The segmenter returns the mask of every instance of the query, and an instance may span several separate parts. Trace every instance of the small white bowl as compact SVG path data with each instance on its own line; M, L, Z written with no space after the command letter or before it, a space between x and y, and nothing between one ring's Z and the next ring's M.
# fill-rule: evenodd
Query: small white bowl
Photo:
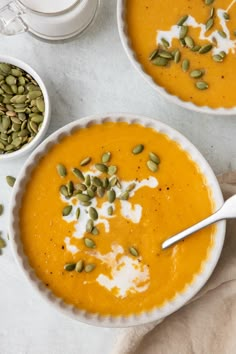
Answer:
M30 266L27 258L23 251L23 247L20 236L19 221L19 211L21 206L21 202L27 182L30 180L32 171L37 165L39 160L48 153L51 148L62 140L65 136L69 136L79 129L85 128L93 124L101 124L108 121L117 122L126 122L130 124L137 123L145 127L151 127L157 131L165 134L172 140L176 141L181 147L185 151L189 154L192 159L198 166L202 174L205 176L206 184L210 191L216 211L223 205L223 197L217 180L212 170L204 158L196 148L182 135L175 130L159 121L145 117L135 115L118 113L118 114L97 115L80 119L65 126L57 131L46 139L30 156L23 167L14 187L11 201L9 227L10 240L14 256L19 266L35 289L55 308L61 312L77 320L87 323L91 325L109 327L125 327L139 325L159 320L164 318L179 309L191 299L203 286L211 275L217 263L220 256L224 241L225 233L225 221L221 221L217 225L214 244L210 253L209 257L203 265L203 271L196 275L192 283L187 285L183 292L179 293L171 300L166 303L161 307L155 308L151 311L125 316L105 316L98 313L90 313L67 304L61 299L55 296L43 283L35 274L34 270Z
M126 4L127 0L117 0L117 16L118 28L121 41L124 49L128 57L132 64L135 68L142 76L145 80L156 92L164 97L168 100L184 108L197 112L218 115L236 115L236 107L228 108L217 108L215 109L208 106L198 106L193 103L189 101L183 101L178 97L169 93L166 89L158 85L149 74L146 73L146 72L138 60L136 54L132 48L129 37L127 32L126 13ZM206 101L207 104L207 98Z
M4 161L9 160L16 159L25 155L34 149L42 140L46 133L49 126L51 115L51 107L48 92L44 83L36 71L30 66L24 62L18 59L13 57L5 56L0 55L0 63L5 63L13 65L23 70L27 73L31 75L38 84L42 91L45 103L45 109L44 118L42 126L40 130L35 137L31 142L25 145L20 149L14 152L7 154L0 154L0 163L3 159Z

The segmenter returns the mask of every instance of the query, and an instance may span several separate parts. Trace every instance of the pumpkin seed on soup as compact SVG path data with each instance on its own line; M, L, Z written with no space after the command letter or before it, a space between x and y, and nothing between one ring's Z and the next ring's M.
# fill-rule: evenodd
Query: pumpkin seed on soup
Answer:
M155 163L158 164L160 163L160 159L159 156L152 152L150 152L149 155L149 159Z
M85 265L84 269L86 273L89 273L93 271L96 267L96 265L91 263L92 264L89 264Z
M74 263L67 263L66 265L65 263L64 269L67 271L71 271L75 270L76 264Z
M111 157L111 153L109 152L105 152L102 156L102 160L101 158L102 162L102 163L106 163L110 161Z
M137 145L132 149L132 153L136 155L141 153L144 149L144 145L143 144L139 144Z
M63 216L67 216L71 213L72 209L72 206L70 205L66 206L63 208L62 214Z
M84 268L84 262L85 261L81 260L77 262L75 267L75 271L78 272L82 272Z
M147 161L147 166L149 169L150 170L153 172L156 172L158 170L158 166L154 161L150 160Z
M209 85L204 81L197 81L199 82L195 82L197 83L195 84L198 89L200 90L204 90L208 89Z
M57 167L58 174L62 177L65 177L67 175L67 171L64 165L62 164L58 164Z
M139 254L138 250L134 247L130 247L129 250L130 254L134 256L134 257L138 257L139 255Z
M91 162L91 157L87 157L81 161L80 164L81 166L85 166Z
M84 243L87 248L95 248L96 246L95 242L91 239L89 238L84 238Z

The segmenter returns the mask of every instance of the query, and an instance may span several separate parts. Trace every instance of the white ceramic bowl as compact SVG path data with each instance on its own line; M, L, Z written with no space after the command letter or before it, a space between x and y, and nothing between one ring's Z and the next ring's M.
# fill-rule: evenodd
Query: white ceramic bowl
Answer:
M12 248L16 260L21 269L35 289L54 307L61 312L82 322L97 326L114 327L125 327L143 324L164 318L178 309L188 302L202 287L206 282L212 273L220 256L224 241L225 231L225 221L218 223L214 245L207 260L203 266L203 270L200 274L196 275L193 282L187 286L183 292L176 295L174 299L166 303L162 307L156 308L151 311L124 317L103 316L98 314L92 314L69 305L65 304L62 299L56 297L52 293L36 276L34 270L29 266L27 258L24 253L20 237L19 222L19 211L23 194L27 183L31 177L31 173L42 156L46 155L52 146L59 143L62 138L70 135L77 130L95 124L101 124L107 121L111 121L115 122L124 121L130 124L134 123L138 123L146 127L151 127L159 132L167 134L169 138L180 144L181 148L187 152L196 163L206 179L206 183L212 194L213 201L216 209L222 206L223 202L222 194L219 185L215 176L209 165L197 149L182 135L170 127L156 120L140 116L125 114L108 114L106 115L100 115L83 118L69 124L57 131L45 140L31 155L26 162L14 186L10 210L9 231Z
M215 109L207 106L198 106L191 102L181 100L180 98L167 92L166 89L158 85L149 74L147 74L142 66L136 57L136 53L133 51L127 31L126 14L126 4L127 0L117 0L117 16L118 28L121 41L124 49L128 57L135 68L149 84L159 94L163 96L170 101L184 108L202 113L212 114L217 115L236 115L236 106L232 108L219 108ZM206 103L207 105L207 98Z
M33 140L29 143L25 145L20 149L14 152L7 154L0 154L0 161L5 160L9 160L18 158L23 156L33 150L41 141L45 135L47 130L49 126L51 114L51 107L48 92L44 83L40 77L34 69L30 66L24 62L16 58L5 56L0 55L0 63L6 63L14 65L18 67L31 75L38 84L42 91L45 103L45 109L44 120L42 126L40 130Z

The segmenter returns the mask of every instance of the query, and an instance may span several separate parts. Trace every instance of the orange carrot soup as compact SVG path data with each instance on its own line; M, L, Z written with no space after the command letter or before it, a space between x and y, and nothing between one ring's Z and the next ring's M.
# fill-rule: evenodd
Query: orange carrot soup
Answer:
M161 243L170 236L213 213L212 199L204 178L198 167L176 142L172 141L164 134L137 124L107 122L78 130L52 147L34 169L25 190L20 211L20 229L24 250L30 264L44 284L58 297L80 309L95 313L117 315L127 315L153 309L174 298L177 293L183 292L187 285L193 282L195 275L200 273L213 244L214 227L209 227L166 250L161 250Z
M153 78L156 83L166 89L168 93L177 96L182 100L192 102L199 106L206 105L213 108L225 107L230 108L236 106L236 82L233 78L233 74L236 70L236 0L226 0L180 0L176 1L170 0L127 0L127 18L128 34L130 38L132 47L136 54L137 59L142 65L144 70Z

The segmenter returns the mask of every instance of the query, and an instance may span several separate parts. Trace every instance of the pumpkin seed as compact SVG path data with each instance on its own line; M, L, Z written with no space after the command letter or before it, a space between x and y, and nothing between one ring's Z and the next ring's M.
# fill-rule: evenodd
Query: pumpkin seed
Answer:
M71 205L67 205L69 206L65 206L63 209L62 214L64 216L68 216L72 211L72 206Z
M179 37L180 39L184 39L186 36L188 32L188 26L184 26L184 25L180 27Z
M144 149L144 145L143 144L139 144L137 145L132 149L132 153L136 155L136 154L140 154Z
M121 193L119 197L120 200L128 200L129 198L129 192L127 191L125 191Z
M149 155L149 159L155 163L158 164L160 163L160 159L159 156L152 152L150 152Z
M202 81L197 81L199 82L195 82L197 83L195 84L198 89L200 90L204 90L208 89L209 86L206 82Z
M57 166L57 170L58 174L62 177L65 177L67 175L67 171L64 165L62 164L58 164Z
M80 273L81 272L83 271L84 267L84 262L85 261L81 260L77 262L75 267L75 271Z
M82 172L77 168L73 168L72 171L74 175L83 181L85 180L85 178Z
M74 271L76 266L76 264L74 263L67 263L66 265L65 263L64 270L69 271Z
M12 187L14 186L16 180L17 179L11 176L6 176L6 180L9 186Z
M193 39L191 38L193 37L188 36L187 35L184 39L187 47L191 49L193 48L195 44Z
M227 36L227 34L222 30L218 30L218 34L223 38L226 38Z
M109 179L106 177L103 181L103 186L106 190L109 186Z
M213 47L212 44L209 44L202 46L200 50L199 51L200 54L205 54L209 52L212 48Z
M180 39L179 41L181 46L184 47L186 46L185 40L184 39Z
M96 246L95 242L91 239L89 238L84 238L84 243L87 248L95 248Z
M215 62L223 62L223 57L222 56L217 54L218 55L213 55L212 57Z
M90 175L86 175L85 178L85 183L88 188L91 184L91 179Z
M116 197L116 191L115 193L114 189L112 189L107 192L107 197L109 202L112 203L115 201Z
M99 229L98 231L97 227L94 227L92 230L92 235L97 236L99 233Z
M77 208L76 211L76 220L78 220L80 216L80 208Z
M91 233L94 226L94 223L92 219L89 219L86 224L86 232Z
M63 196L68 197L68 190L66 186L64 185L63 184L60 188L60 192Z
M133 246L129 248L129 250L130 254L134 256L134 257L138 257L139 255L139 254L138 250L134 247Z
M168 59L159 57L158 57L153 60L152 61L153 64L157 66L166 66L168 63Z
M150 160L148 160L147 163L147 167L148 167L150 171L155 172L158 170L158 166L154 161Z
M96 265L91 263L92 264L89 264L85 265L84 269L86 273L89 273L93 271L96 267Z
M114 187L116 185L118 178L115 176L113 176L110 180L109 182L111 187Z
M190 63L188 59L184 59L182 62L182 69L185 73L186 72L189 70Z
M190 76L193 78L201 78L203 75L203 71L201 70L194 70L190 72Z
M2 204L0 204L0 217L3 213L4 208Z
M98 197L102 198L104 196L105 192L105 191L104 187L99 186L97 189L97 193Z
M91 157L87 157L81 161L80 164L82 166L84 166L90 163L91 161Z
M208 19L205 26L206 30L207 31L213 27L214 23L214 19L212 17Z
M174 58L175 63L179 63L179 62L181 58L181 54L179 50L178 49L175 53Z
M107 212L109 216L113 215L113 207L111 206L109 206L107 210Z
M89 202L91 198L90 197L89 195L85 194L78 194L77 197L79 200L79 201L84 202Z
M88 194L90 198L94 198L95 194L95 192L90 188L87 189L87 194Z
M223 58L225 58L226 54L226 52L222 51L218 53L220 54L219 55Z
M191 51L196 52L198 52L201 48L201 46L199 45L195 45L191 50Z
M177 26L181 26L185 23L188 18L188 15L185 15L181 17L177 23Z
M157 57L159 50L157 47L149 56L148 59L151 61ZM104 162L106 161L101 161Z
M3 240L0 236L0 250L6 247L6 244L5 240Z
M88 190L87 189L86 185L82 183L79 183L77 186L79 190L84 191Z
M108 173L110 176L114 175L117 171L117 166L109 166L108 169Z
M43 113L45 110L45 105L44 101L42 97L38 97L37 99L36 97L36 105L39 111Z
M223 16L225 20L229 20L230 19L230 15L226 12L224 12Z
M210 17L214 17L215 11L216 10L212 7L210 11Z
M209 6L210 5L215 1L213 0L205 0L205 4Z
M101 158L102 163L106 163L110 161L111 157L111 153L109 152L105 152L102 156L102 160Z
M87 201L87 202L80 201L80 203L81 205L86 207L91 205L91 201Z
M172 54L166 51L163 51L159 53L159 57L169 59L173 59L173 58Z
M93 184L94 184L98 187L103 185L102 180L99 178L95 176L94 175L92 182L93 180Z
M136 184L137 183L131 183L126 189L127 192L130 192L135 188Z
M169 42L164 38L161 38L162 45L166 48L168 48L170 46Z
M108 167L104 164L100 163L96 163L95 166L95 168L99 171L103 173L107 173L108 169Z
M90 207L89 210L89 215L92 220L97 220L98 219L98 215L97 211L94 207Z

